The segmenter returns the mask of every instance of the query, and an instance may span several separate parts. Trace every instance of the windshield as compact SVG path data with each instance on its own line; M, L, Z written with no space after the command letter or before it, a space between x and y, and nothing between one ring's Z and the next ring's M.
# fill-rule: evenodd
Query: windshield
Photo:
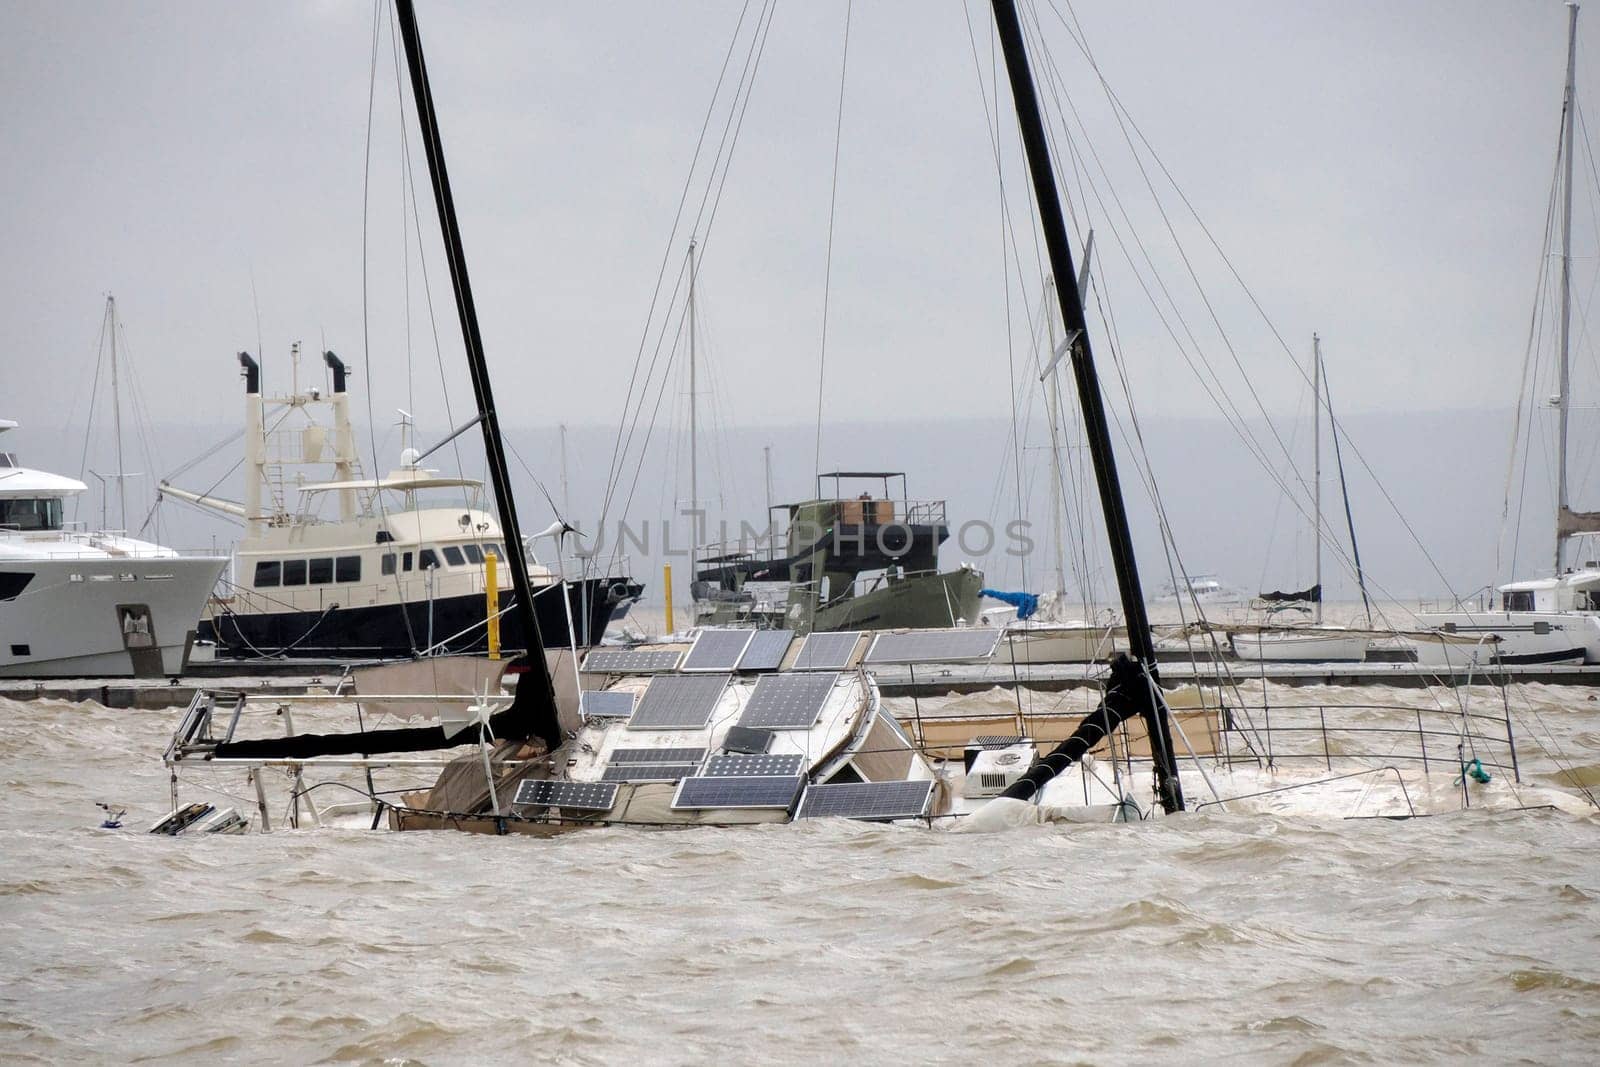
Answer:
M0 499L0 527L29 531L40 530L58 530L62 528L63 518L63 500L56 497L40 498Z

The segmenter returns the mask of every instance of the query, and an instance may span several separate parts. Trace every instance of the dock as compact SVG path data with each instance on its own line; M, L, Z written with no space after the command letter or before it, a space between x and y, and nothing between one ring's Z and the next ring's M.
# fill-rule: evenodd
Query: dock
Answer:
M252 696L333 694L352 662L327 660L266 660L247 663L213 662L195 665L181 679L77 678L51 679L0 679L0 696L14 701L55 700L74 702L94 701L110 708L157 709L186 705L198 689L240 690ZM1600 665L1510 665L1492 670L1448 671L1406 662L1320 663L1214 663L1185 661L1162 663L1160 670L1164 685L1214 684L1222 668L1235 683L1264 680L1282 686L1365 686L1419 688L1434 685L1488 685L1539 684L1600 688ZM935 664L875 667L871 671L884 697L900 697L974 693L1015 686L1048 693L1098 685L1106 670L1102 664L1050 664L1018 665L992 662L977 664Z

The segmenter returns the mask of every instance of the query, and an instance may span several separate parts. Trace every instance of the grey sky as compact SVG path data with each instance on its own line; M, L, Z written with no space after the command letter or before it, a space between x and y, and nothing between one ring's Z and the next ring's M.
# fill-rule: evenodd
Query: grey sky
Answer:
M255 287L269 386L282 386L289 340L336 348L353 364L381 428L405 405L434 433L446 426L413 237L402 237L399 126L387 35L377 71L369 243L371 385L363 360L362 203L372 5L363 3L94 5L5 2L0 52L3 146L0 156L0 416L63 421L91 366L103 292L116 292L155 419L232 424L238 408L233 351L256 348ZM1566 19L1561 3L1078 3L1074 5L1102 70L1300 360L1321 330L1341 410L1353 414L1509 406L1518 386L1557 135ZM419 14L496 388L512 422L615 425L677 200L740 4L423 4ZM1024 277L1010 269L1011 328L995 165L961 4L855 4L840 153L825 405L839 419L1004 418L1009 411L1008 339L1020 366L1039 280L1026 227L1018 227ZM701 273L705 332L728 423L741 430L813 420L844 3L780 5ZM1304 382L1190 222L1173 218L1234 353L1210 327L1089 70L1044 3L1047 40L1116 189L1211 357L1248 414L1247 380L1274 415L1305 409ZM1210 415L1214 410L1139 291L1103 214L1091 209L1122 348L1142 415ZM451 398L457 412L470 402L419 159L425 243ZM1580 313L1595 289L1594 213L1580 208ZM1013 121L1001 112L1011 210L1026 210ZM1579 85L1600 86L1589 64L1600 7L1580 21ZM985 79L989 71L987 5L968 2ZM403 240L411 245L411 299L405 300ZM411 314L412 383L406 384L406 310Z

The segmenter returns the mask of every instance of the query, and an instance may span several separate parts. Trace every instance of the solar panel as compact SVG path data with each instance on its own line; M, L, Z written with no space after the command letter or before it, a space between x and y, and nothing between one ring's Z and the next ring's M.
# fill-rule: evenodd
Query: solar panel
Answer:
M761 676L739 719L738 726L750 728L773 729L809 729L815 724L829 695L839 677L839 673L806 673L802 674L770 674Z
M729 680L728 674L713 675L656 675L651 681L628 725L630 729L699 729L707 724Z
M676 668L683 653L676 650L609 649L594 649L585 657L582 668L584 672L595 673L632 674L669 672Z
M801 776L710 777L692 777L683 779L680 783L671 806L674 810L727 808L765 808L786 810L791 807L804 781Z
M805 791L796 818L833 816L867 820L879 820L920 817L926 809L934 784L931 780L918 781L866 782L813 785Z
M706 777L751 776L798 776L804 768L805 757L797 753L781 754L735 754L715 755L711 757L702 773Z
M728 728L723 739L722 747L726 752L735 753L760 754L769 751L774 735L771 731L744 727L735 725Z
M602 718L629 718L633 713L635 693L625 691L615 691L583 690L580 699L580 706L583 717L587 719Z
M832 633L814 633L806 637L805 641L792 666L792 670L841 670L847 667L851 656L861 635L859 631Z
M619 782L672 781L692 776L697 772L698 764L692 763L675 763L667 764L645 763L625 763L608 765L602 773L601 781L606 782Z
M795 633L789 630L766 630L755 632L737 665L739 671L772 671L778 669L792 642Z
M684 671L713 671L726 672L735 669L755 631L735 629L703 629L697 637L688 655L679 668Z
M678 747L680 748L620 748L612 751L609 762L613 765L629 763L692 763L697 764L702 761L706 753L706 749L700 748Z
M999 629L979 628L975 629L953 629L880 634L875 639L864 660L867 664L895 664L981 660L991 656L1000 637Z
M549 780L524 780L519 785L513 802L514 806L543 806L577 810L607 811L614 805L617 786L611 783L561 781Z

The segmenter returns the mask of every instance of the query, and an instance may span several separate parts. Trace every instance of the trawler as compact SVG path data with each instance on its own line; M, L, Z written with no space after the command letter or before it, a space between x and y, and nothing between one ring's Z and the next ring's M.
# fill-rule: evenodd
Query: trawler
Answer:
M700 547L693 593L696 624L714 626L734 625L792 629L800 633L966 625L978 619L983 573L965 564L944 573L938 569L939 547L950 537L945 501L910 500L904 472L835 471L818 475L815 498L771 509L768 531L753 538ZM856 492L862 482L871 488Z
M232 578L207 607L200 631L225 656L397 657L424 653L481 651L487 647L487 618L499 614L506 649L530 647L521 616L504 610L515 596L510 571L490 564L509 560L502 527L485 508L482 482L423 467L418 449L403 447L399 467L376 479L364 476L350 421L347 368L334 352L323 353L332 389L300 384L300 348L291 347L292 389L288 396L263 396L259 363L247 353L238 354L245 382L244 500L239 503L160 482L161 493L243 521L247 531L234 552ZM637 599L643 587L623 575L567 579L535 560L528 568L539 634L550 647L597 643L613 617ZM305 469L332 470L331 481L306 481ZM500 607L497 614L485 610L492 579ZM322 517L331 498L333 518Z
M117 530L90 530L64 520L64 503L87 492L84 482L20 465L14 453L0 451L0 677L125 676L152 677L180 675L185 669L202 609L228 559L219 555L187 555ZM0 418L0 434L16 428L17 422Z

